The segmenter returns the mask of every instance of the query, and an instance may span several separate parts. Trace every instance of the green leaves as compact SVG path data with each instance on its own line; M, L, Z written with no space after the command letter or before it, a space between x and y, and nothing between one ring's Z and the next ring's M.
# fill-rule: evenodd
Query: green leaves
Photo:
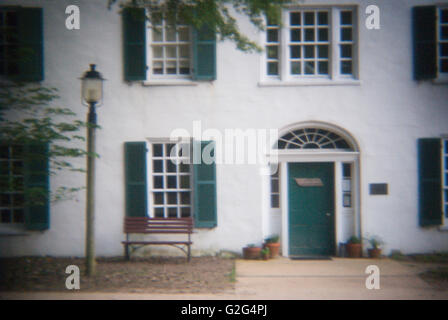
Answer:
M147 9L147 19L152 26L156 28L162 19L169 24L174 26L178 24L187 24L199 29L205 24L219 36L220 40L229 40L234 42L238 50L245 52L259 52L263 49L257 43L240 31L236 20L234 14L242 15L246 16L253 25L260 30L264 30L265 26L265 18L271 21L280 21L280 15L282 6L289 3L297 2L297 0L197 0L192 0L188 1L180 0L108 0L109 9L112 5L117 3L122 7L143 7Z

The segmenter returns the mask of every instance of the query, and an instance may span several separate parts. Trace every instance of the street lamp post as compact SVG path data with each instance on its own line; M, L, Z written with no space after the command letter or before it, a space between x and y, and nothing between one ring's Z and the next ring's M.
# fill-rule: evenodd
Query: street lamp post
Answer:
M82 103L89 108L87 119L87 177L86 181L87 185L86 200L86 242L85 246L86 262L86 272L88 276L95 274L95 268L96 264L95 259L95 241L94 237L95 231L94 225L95 221L94 200L95 182L95 159L96 155L95 136L95 131L97 124L96 108L102 104L103 92L103 82L104 80L99 72L95 70L95 64L90 64L90 70L86 71L81 79L82 83Z

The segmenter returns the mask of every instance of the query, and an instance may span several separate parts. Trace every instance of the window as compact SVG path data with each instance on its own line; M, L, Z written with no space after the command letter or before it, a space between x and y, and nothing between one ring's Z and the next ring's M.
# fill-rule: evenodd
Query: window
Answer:
M1 186L0 195L0 224L11 224L24 223L24 169L23 146L17 145L10 146L1 146L0 149Z
M439 76L448 77L448 8L438 8L438 14L437 25L438 23L437 32L438 61L438 66Z
M9 79L23 81L43 81L43 17L41 8L15 7L4 6L0 8L0 77L4 77Z
M189 153L190 143L178 144L171 143L154 143L151 145L150 164L152 178L151 187L150 212L154 217L167 218L178 218L191 216L191 207L192 203L191 190L191 169Z
M276 208L274 209L280 208L280 194L279 175L280 167L281 166L277 165L277 170L271 176L270 186L271 190L271 208Z
M188 140L172 141L168 139L152 139L149 145L145 142L125 142L125 177L126 217L148 217L171 218L194 217L195 228L213 228L217 226L216 164L214 160L215 145L214 141L192 141Z
M8 9L4 8L0 10L0 76L8 77L17 75L19 71L18 66L18 15L16 10Z
M284 11L283 16L283 27L269 22L267 24L265 43L266 50L264 62L265 78L275 80L328 79L356 79L356 18L354 9L346 7L333 7L316 9L308 8Z
M169 26L163 21L151 29L149 42L151 47L148 49L150 65L150 78L187 78L191 77L191 31L189 26L185 25L179 25L175 28Z
M150 84L153 80L156 85L163 83L170 84L186 83L178 80L212 81L216 79L216 35L205 24L199 30L187 25L179 25L175 28L172 28L162 21L153 28L148 28L145 11L143 8L125 8L122 13L123 25L123 41L124 77L125 81L145 81Z
M353 150L354 148L344 138L333 132L319 128L302 128L304 129L291 130L282 135L278 140L276 148L281 149L338 149Z
M352 206L352 165L349 163L343 163L342 166L343 179L342 182L342 197L343 195L342 203L344 208L351 208Z
M448 226L448 139L443 139L445 140L442 140L443 145L442 162L442 173L441 171L442 177L442 195L444 218L444 224Z

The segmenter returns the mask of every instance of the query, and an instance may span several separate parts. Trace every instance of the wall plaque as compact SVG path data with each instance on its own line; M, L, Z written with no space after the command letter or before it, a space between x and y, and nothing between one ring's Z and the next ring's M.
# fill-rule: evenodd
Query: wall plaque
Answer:
M319 178L295 178L295 180L298 186L305 187L319 187L323 186L323 183L321 179Z
M388 193L388 184L386 183L373 183L369 185L370 196L371 195L387 195Z

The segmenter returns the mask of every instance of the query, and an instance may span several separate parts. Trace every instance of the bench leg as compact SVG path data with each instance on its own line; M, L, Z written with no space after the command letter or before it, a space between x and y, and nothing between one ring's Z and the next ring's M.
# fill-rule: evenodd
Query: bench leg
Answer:
M192 261L191 260L191 254L190 245L188 245L188 262Z
M130 259L128 244L125 244L125 257L128 262Z

